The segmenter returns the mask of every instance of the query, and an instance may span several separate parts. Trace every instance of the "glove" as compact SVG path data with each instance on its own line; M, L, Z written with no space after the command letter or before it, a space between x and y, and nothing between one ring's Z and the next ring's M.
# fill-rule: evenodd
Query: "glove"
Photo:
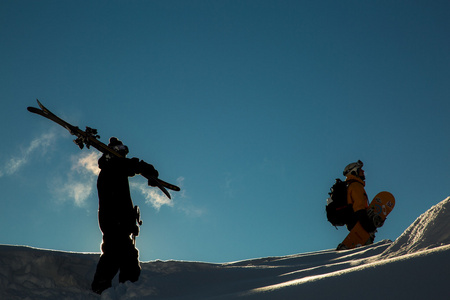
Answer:
M374 226L378 228L383 226L385 220L379 215L375 214L375 212L371 209L370 208L367 212L369 219L371 219L374 225Z
M159 175L158 171L154 168L154 166L145 162L141 160L139 163L139 173L145 176L154 177L156 177L156 179Z
M369 214L369 211L364 210L366 209L362 209L354 213L357 219L366 232L371 233L369 232L374 232L376 229L375 225L373 224L373 220Z
M148 185L153 187L157 187L158 186L158 182L156 178L150 178L148 181Z
M140 161L139 164L139 173L148 179L148 185L151 186L155 187L158 186L158 182L157 179L159 175L158 171L153 167L154 166L143 161Z

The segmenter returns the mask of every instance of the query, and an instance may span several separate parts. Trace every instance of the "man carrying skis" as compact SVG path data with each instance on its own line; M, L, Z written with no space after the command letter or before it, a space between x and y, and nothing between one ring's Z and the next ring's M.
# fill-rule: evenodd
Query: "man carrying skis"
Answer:
M347 196L347 203L352 206L354 212L346 224L349 231L355 226L358 221L359 221L365 231L369 233L371 237L369 243L373 243L375 237L376 227L367 212L369 202L368 201L368 197L365 190L365 174L363 168L362 170L363 164L359 159L357 162L347 165L342 174L346 177L346 182L348 183Z
M99 226L103 234L103 239L101 247L102 253L99 260L92 284L92 290L99 294L112 285L112 280L119 270L119 281L122 283L128 280L134 282L138 280L141 270L138 257L138 251L135 246L134 239L139 233L137 208L133 204L130 194L128 178L138 174L144 174L151 178L157 178L159 174L152 165L148 164L137 158L126 158L129 148L116 138L112 137L109 141L109 147L124 157L118 157L108 154L104 154L99 160L99 167L101 171L98 177L97 185L99 202L98 219L99 217ZM149 181L149 185L154 186L157 184Z

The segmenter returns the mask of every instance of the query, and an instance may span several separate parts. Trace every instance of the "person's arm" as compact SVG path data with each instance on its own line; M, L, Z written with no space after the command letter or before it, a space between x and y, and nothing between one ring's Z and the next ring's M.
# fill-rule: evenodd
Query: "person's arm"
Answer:
M367 213L368 202L368 198L363 185L357 182L351 184L349 188L351 187L350 191L350 195L353 200L353 209L355 213L357 219L365 230L369 233L373 232L377 229L373 223L372 219L370 219Z

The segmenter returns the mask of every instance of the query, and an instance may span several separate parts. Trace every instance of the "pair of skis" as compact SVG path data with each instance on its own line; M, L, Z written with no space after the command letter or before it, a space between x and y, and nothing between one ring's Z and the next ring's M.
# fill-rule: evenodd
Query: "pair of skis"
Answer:
M42 103L37 100L37 102L40 108L28 107L27 110L31 112L42 116L56 123L65 128L73 135L77 137L74 141L82 150L85 145L88 149L91 146L105 154L108 153L118 157L122 157L124 156L112 149L105 144L98 140L101 137L97 134L97 130L89 127L84 131L75 126L72 125L60 118L43 106ZM151 177L147 175L142 175L146 178L151 181L156 183L158 188L171 200L171 196L167 189L175 191L180 191L180 188L177 186L164 181L158 178Z

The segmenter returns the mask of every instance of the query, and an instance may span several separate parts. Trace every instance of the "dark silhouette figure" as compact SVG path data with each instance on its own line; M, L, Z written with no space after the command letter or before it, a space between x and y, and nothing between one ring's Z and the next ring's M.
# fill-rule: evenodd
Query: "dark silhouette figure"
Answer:
M124 157L117 157L110 154L104 154L98 161L101 170L98 179L97 184L99 203L98 216L99 226L103 234L103 239L101 247L102 253L99 260L92 285L92 290L99 294L112 285L112 280L119 271L119 282L129 281L133 282L137 281L140 275L141 269L139 262L139 253L135 246L135 238L139 233L139 227L136 222L139 222L138 209L133 204L130 194L128 178L138 174L145 174L157 178L158 173L153 166L137 158L125 158L128 153L128 148L120 142L117 138L113 137L109 140L109 147L121 154ZM150 185L155 186L150 181Z

